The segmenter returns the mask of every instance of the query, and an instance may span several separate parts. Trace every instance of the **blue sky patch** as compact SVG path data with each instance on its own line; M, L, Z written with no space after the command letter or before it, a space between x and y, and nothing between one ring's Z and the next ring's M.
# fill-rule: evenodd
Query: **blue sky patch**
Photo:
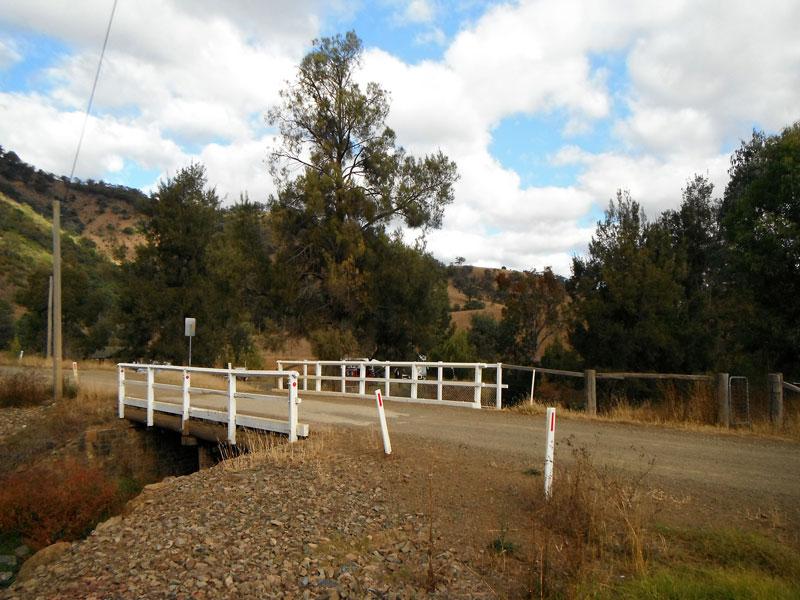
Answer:
M6 71L0 71L0 83L4 91L22 93L36 92L45 93L52 87L52 82L45 75L45 70L54 66L73 51L68 45L52 37L32 33L0 29L0 38L11 40L15 45L17 51L21 56L21 60L13 64Z

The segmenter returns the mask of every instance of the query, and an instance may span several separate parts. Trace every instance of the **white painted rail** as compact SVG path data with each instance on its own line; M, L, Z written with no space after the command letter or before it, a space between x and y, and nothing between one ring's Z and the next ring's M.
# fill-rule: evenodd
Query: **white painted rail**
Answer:
M387 400L449 406L468 407L478 409L482 407L483 390L487 388L494 390L494 406L498 409L502 408L502 392L509 387L503 383L502 371L504 367L501 363L459 363L433 362L346 360L337 361L300 359L296 360L277 360L278 371L286 374L289 367L302 370L301 381L302 389L307 393L364 398L373 398L375 390L382 388L383 398ZM444 399L444 388L463 388L472 390L471 401ZM445 379L445 370L457 371L470 374L468 379ZM404 384L409 388L408 395L392 394L392 385ZM435 398L420 397L420 387L435 387ZM495 382L484 381L484 371L493 371ZM284 378L278 378L278 388L284 389ZM325 367L337 374L322 375ZM335 382L327 389L323 389L323 382ZM348 392L348 384L358 391Z
M298 423L300 398L298 397L299 375L297 371L273 371L265 370L227 369L132 363L118 363L118 417L125 418L125 407L134 407L146 410L146 425L153 426L156 412L181 416L184 433L190 419L199 419L227 425L227 441L235 445L237 426L286 434L291 442L308 435L308 424ZM287 402L287 421L281 421L250 413L245 414L238 410L237 401L240 397L268 402ZM270 395L237 390L237 380L272 378L288 379L288 388L279 395ZM191 386L191 374L203 374L223 377L227 380L225 389ZM217 395L226 398L226 410L192 406L192 393L204 396ZM181 384L158 382L155 376L161 372L181 373ZM143 398L128 395L129 386L145 386L145 393ZM156 390L171 390L177 395L171 399L156 399ZM131 379L126 376L128 370L146 374L145 380Z

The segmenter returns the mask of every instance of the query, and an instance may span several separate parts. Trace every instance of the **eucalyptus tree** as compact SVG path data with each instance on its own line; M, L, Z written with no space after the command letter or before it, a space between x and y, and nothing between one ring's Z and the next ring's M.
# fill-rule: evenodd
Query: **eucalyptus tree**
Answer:
M441 227L445 207L453 201L453 185L457 178L456 164L440 152L416 158L398 144L395 133L386 123L389 112L389 93L374 81L362 86L358 80L363 45L354 32L314 41L312 50L301 60L296 78L281 93L281 102L268 112L268 123L278 129L278 140L270 153L270 168L279 189L270 202L271 221L276 233L277 263L283 269L284 287L290 297L293 316L306 327L340 325L354 329L368 344L374 313L369 267L377 256L385 255L390 231L403 227L419 230L423 236L428 229Z

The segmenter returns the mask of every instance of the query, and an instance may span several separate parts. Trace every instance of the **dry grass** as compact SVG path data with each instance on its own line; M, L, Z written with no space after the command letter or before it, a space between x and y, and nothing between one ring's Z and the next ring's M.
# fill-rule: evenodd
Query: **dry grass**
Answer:
M100 424L116 421L115 407L116 397L106 392L99 392L92 388L81 389L76 398L65 399L60 403L46 407L43 416L28 423L26 428L0 441L0 475L15 469L21 464L26 464L45 454L62 446L91 427Z
M597 416L588 416L582 407L582 391L546 383L537 385L534 403L529 398L508 409L513 412L538 415L546 412L547 406L558 406L559 416L576 419L595 420L640 425L655 425L690 431L746 436L750 435L800 441L800 399L786 398L784 423L779 427L771 423L764 407L765 401L755 394L751 402L753 416L750 425L724 428L715 423L717 416L717 402L715 392L710 385L694 385L689 394L681 391L678 386L668 383L660 386L659 393L662 399L658 402L647 401L635 407L622 396L612 396L605 410L599 410Z
M573 448L574 463L556 473L552 496L548 501L542 494L535 497L530 527L532 552L530 571L529 595L536 598L571 597L575 595L575 586L582 581L611 581L614 577L644 574L650 551L653 510L642 483L648 470L634 477L624 477L595 465L585 448Z
M324 448L332 433L330 429L320 427L315 429L314 435L306 439L302 439L295 443L289 443L286 436L255 430L245 429L237 434L237 445L220 444L219 449L222 460L220 465L223 470L234 472L251 470L263 464L294 465L303 465L307 466L322 459Z
M43 405L52 399L52 387L41 377L33 373L23 373L19 372L0 378L0 407L26 407Z

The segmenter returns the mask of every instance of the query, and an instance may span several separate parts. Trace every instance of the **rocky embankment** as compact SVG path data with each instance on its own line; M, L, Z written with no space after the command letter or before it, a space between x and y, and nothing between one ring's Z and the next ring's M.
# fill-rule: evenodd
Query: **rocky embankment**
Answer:
M127 506L126 513L101 524L86 540L60 546L46 564L33 563L11 587L0 594L2 598L411 598L419 597L476 598L493 596L481 579L456 558L456 549L443 547L440 539L430 543L429 523L426 514L397 511L380 486L383 459L378 452L358 457L318 448L290 454L286 449L268 451L260 460L237 459L200 472L151 485Z

